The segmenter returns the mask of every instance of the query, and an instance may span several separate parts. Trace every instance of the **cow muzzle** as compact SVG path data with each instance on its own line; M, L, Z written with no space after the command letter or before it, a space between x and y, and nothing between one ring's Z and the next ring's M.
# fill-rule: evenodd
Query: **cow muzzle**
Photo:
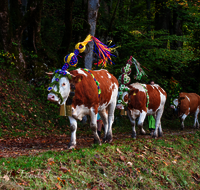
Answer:
M124 109L124 105L123 107L121 104L117 104L119 105L116 105L116 109L121 109L119 110Z
M170 105L170 106L171 109L175 109L175 106L174 105Z
M48 95L47 99L52 102L57 102L55 98L55 95Z

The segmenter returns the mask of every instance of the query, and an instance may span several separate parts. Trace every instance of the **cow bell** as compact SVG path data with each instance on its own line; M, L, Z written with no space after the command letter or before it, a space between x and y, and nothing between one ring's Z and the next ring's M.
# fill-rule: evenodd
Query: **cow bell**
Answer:
M66 105L66 116L72 116L72 105Z
M72 116L72 106L70 105L66 105L64 104L60 106L60 116Z
M66 116L66 105L64 104L63 103L60 107L60 116Z
M121 109L121 115L127 115L127 111L124 110L126 109Z

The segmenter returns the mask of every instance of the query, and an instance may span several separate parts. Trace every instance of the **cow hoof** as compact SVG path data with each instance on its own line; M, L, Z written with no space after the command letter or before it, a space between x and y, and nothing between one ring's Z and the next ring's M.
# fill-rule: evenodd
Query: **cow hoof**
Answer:
M134 139L136 139L136 134L132 134L131 137Z
M101 141L99 140L94 139L94 144L98 144L101 145Z
M159 133L159 137L162 137L163 135L163 133Z
M155 133L152 135L153 136L151 137L156 139L157 138L157 134Z
M68 145L68 149L71 150L71 149L75 149L77 147L74 145Z
M140 133L142 135L146 135L146 132L143 130L141 130Z
M108 137L104 138L103 139L103 143L111 143L112 141L112 137L108 138Z

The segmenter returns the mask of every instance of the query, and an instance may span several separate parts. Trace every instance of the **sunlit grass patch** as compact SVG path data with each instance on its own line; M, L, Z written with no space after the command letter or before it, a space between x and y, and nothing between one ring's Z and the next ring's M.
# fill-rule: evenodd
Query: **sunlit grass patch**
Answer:
M6 187L28 187L34 189L40 189L44 188L49 189L55 188L59 189L66 188L90 189L94 188L101 189L141 189L145 188L150 189L199 189L200 170L199 163L200 159L199 142L200 133L198 132L192 135L174 136L161 139L142 139L138 140L128 139L124 141L117 141L111 144L103 144L102 146L94 145L90 148L68 150L56 152L51 151L35 156L25 156L14 158L2 158L0 161L0 182Z

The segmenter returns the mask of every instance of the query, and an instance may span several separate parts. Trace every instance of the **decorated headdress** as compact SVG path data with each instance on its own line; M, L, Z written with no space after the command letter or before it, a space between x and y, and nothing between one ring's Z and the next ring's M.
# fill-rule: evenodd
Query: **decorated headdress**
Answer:
M125 105L123 106L127 106L127 105L124 101L122 97L124 92L128 92L130 88L126 87L131 82L131 78L128 76L130 75L132 70L131 69L132 64L134 64L136 69L137 73L134 77L135 79L140 80L143 75L145 75L147 76L141 67L139 62L131 56L130 55L130 59L127 62L125 66L121 69L122 74L119 76L118 81L120 85L119 88L119 94L118 103Z
M74 53L71 53L65 56L64 59L65 64L64 65L62 68L62 70L66 70L70 67L68 66L73 66L73 67L77 65L78 64L78 60L77 57L79 53L83 53L85 51L87 43L93 41L94 43L94 52L98 55L99 59L98 63L95 63L99 66L101 63L103 67L107 63L112 64L111 56L115 56L111 53L114 48L113 47L109 47L103 43L93 36L89 34L83 42L80 42L76 44Z
M64 57L64 61L65 63L61 69L56 70L53 74L54 77L55 75L55 81L50 84L50 87L48 87L48 91L51 91L59 96L61 100L61 104L63 102L62 98L59 92L59 80L64 76L69 77L67 78L71 79L71 76L70 73L66 70L70 67L68 66L76 67L78 63L78 59L77 57L79 54L84 52L86 48L86 46L89 42L93 41L95 46L94 51L98 56L100 60L97 64L98 65L102 64L103 67L104 65L105 67L106 63L113 64L112 59L111 61L111 56L115 56L110 52L112 52L114 48L113 47L109 47L103 43L93 36L89 34L83 42L80 42L75 45L75 49L74 52L69 54ZM53 89L54 84L55 85L57 86L57 91L56 93ZM99 89L98 87L98 92L102 92Z

